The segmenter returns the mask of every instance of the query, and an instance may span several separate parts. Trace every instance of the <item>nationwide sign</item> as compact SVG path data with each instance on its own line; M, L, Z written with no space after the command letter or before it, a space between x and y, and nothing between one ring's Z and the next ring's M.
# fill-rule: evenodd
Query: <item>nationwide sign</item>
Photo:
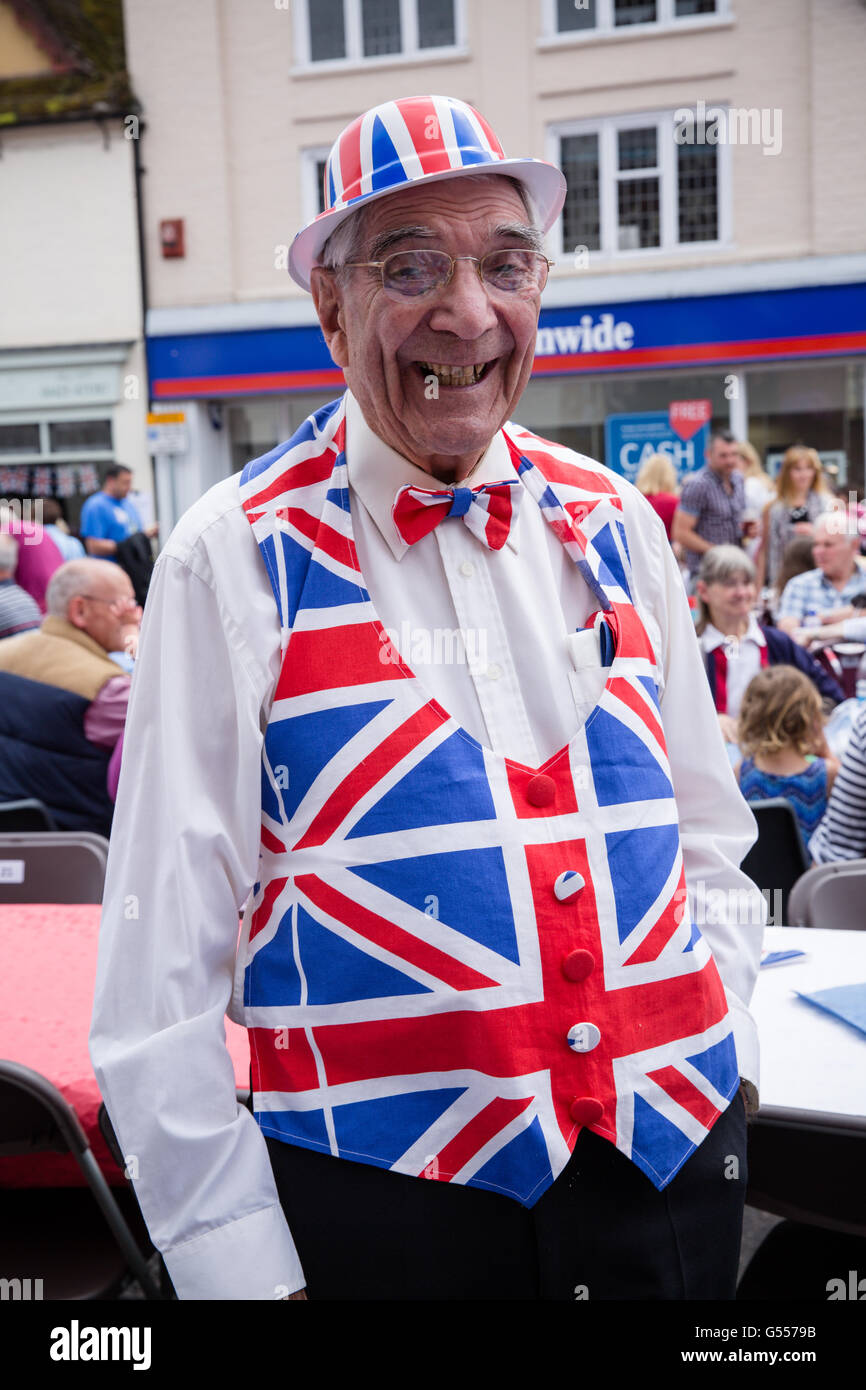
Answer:
M591 314L583 314L578 322L540 329L537 336L536 356L547 356L563 353L567 354L618 351L626 351L634 345L634 325L625 320L617 320L613 313L603 313L595 320Z
M706 368L866 353L866 283L651 300L595 306L590 310L580 304L541 309L534 366L534 376L686 368L693 372ZM148 337L147 346L152 393L156 400L220 397L294 391L338 393L346 386L341 370L333 363L318 324Z

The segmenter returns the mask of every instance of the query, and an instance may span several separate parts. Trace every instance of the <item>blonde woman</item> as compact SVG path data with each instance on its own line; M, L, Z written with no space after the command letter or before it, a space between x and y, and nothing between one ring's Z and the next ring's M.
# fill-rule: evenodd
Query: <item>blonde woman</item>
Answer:
M759 513L767 503L775 497L775 485L773 480L763 467L758 450L748 441L740 441L736 447L741 460L741 469L744 479L744 492L747 508L754 508Z
M639 491L645 496L664 523L668 539L671 540L671 528L673 516L678 504L679 497L676 471L669 457L657 452L645 460L636 477L635 484Z
M759 586L774 584L781 566L783 553L788 542L798 535L813 536L816 518L834 506L834 497L825 480L819 456L815 450L802 446L794 446L785 451L777 479L775 497L765 506L762 521L761 547L757 560Z

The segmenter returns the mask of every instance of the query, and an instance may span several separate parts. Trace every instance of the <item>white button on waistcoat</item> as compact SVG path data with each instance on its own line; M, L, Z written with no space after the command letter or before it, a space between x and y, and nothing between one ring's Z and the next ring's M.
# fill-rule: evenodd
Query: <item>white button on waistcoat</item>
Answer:
M599 1028L591 1022L582 1022L571 1027L567 1035L568 1045L575 1051L583 1053L593 1050L600 1043L601 1036Z
M557 876L553 886L555 895L559 901L565 901L581 890L585 885L585 880L581 874L573 870L568 870Z

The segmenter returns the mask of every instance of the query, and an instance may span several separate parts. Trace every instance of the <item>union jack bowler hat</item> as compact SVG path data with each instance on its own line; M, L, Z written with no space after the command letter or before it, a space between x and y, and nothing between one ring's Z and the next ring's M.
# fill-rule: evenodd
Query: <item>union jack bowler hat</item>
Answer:
M475 109L454 97L418 96L387 102L368 110L345 128L332 147L324 171L324 211L294 237L289 256L289 273L302 288L310 290L310 274L329 235L359 207L410 185L474 173L495 172L514 178L526 187L537 211L541 229L545 233L557 218L565 198L566 182L562 172L551 163L531 158L507 158L492 128Z

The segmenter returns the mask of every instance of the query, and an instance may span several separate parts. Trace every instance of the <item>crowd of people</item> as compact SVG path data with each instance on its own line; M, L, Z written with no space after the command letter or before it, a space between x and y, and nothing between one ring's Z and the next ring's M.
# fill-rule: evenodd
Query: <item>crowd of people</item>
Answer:
M132 484L132 470L116 464L107 470L102 489L85 501L77 537L72 535L56 498L38 498L26 508L0 503L0 804L40 801L53 828L110 833L137 638L153 560L150 540L159 530L155 525L143 530L134 504L126 498Z
M712 435L706 466L678 487L674 467L665 455L654 455L644 462L635 482L664 521L694 607L697 634L721 729L744 796L752 802L781 796L793 805L808 857L817 862L866 857L866 565L866 516L845 489L836 497L815 450L798 444L785 451L775 481L765 472L755 447L725 431ZM841 764L828 745L824 721L853 692L843 689L841 664L832 644L840 644L850 673L863 663Z
M832 644L866 644L866 518L834 495L815 450L798 445L785 451L775 481L767 474L753 445L721 430L711 438L705 467L680 484L669 456L656 453L643 463L635 483L661 518L678 559L694 611L697 636L718 718L743 794L749 802L780 795L792 803L809 853L818 863L866 856L866 703L862 681L841 766L827 744L824 721L846 698ZM55 498L40 499L41 525L27 529L8 505L0 518L0 740L0 802L37 797L60 829L110 830L136 640L152 564L150 541L159 527L144 528L129 495L133 473L115 464L81 510L80 538L71 534Z

